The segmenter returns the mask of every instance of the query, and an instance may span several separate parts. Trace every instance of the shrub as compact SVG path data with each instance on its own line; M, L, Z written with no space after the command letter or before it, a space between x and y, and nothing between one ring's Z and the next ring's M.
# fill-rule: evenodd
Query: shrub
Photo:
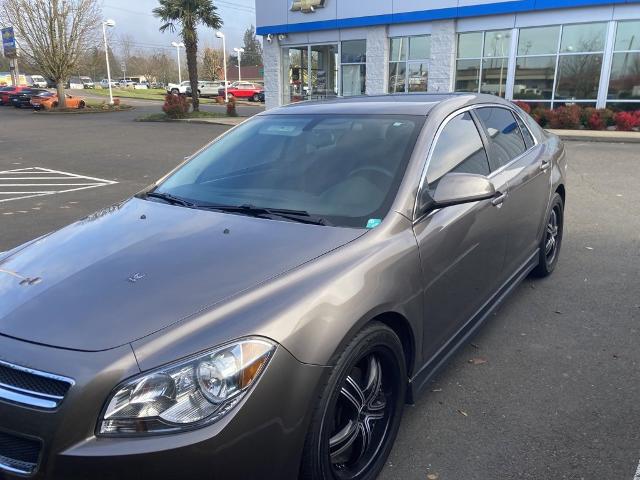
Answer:
M185 96L170 94L165 95L165 102L162 108L163 112L169 117L175 119L184 118L189 111L190 105Z
M550 128L559 129L576 129L581 126L582 108L577 105L571 105L569 106L562 106L549 112L547 116L548 118L548 124Z
M631 131L636 127L640 126L640 115L637 111L635 112L628 112L622 111L615 114L614 120L617 130L624 131Z
M528 114L531 114L532 110L530 105L528 103L520 101L515 101L514 103Z

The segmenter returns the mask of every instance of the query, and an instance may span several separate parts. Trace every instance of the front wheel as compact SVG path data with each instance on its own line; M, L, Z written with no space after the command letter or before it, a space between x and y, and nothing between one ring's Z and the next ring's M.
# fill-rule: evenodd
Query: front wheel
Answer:
M174 89L171 90L171 94L175 95L179 94L179 90L174 88Z
M259 102L260 100L260 95L258 94L254 94L252 98L253 101L255 102Z
M80 101L78 107L80 109L84 109L86 107L86 103L84 101Z
M392 330L383 324L376 322L364 328L343 350L318 400L305 443L300 478L319 480L374 480L384 466L398 431L405 399L407 378L404 354L400 340Z
M533 276L542 277L549 276L554 270L557 264L562 243L563 235L564 205L562 198L558 193L555 193L552 199L551 206L545 226L545 230L540 243L539 250L539 261L538 265L532 272Z

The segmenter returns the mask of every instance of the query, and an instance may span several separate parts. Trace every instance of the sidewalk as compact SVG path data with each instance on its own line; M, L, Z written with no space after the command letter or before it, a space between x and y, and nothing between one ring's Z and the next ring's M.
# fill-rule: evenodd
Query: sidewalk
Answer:
M557 135L564 140L596 142L625 143L640 143L640 132L613 131L583 130L572 130L548 129L548 131Z

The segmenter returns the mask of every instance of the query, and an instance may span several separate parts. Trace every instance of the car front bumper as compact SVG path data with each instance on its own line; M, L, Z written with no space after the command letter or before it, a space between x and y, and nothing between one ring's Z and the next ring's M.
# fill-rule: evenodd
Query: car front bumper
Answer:
M45 410L0 400L0 433L6 438L24 439L41 445L37 465L33 473L25 475L10 472L8 468L0 468L0 480L12 480L21 478L74 480L129 479L209 479L296 478L309 418L317 391L329 369L325 367L302 364L283 348L279 347L259 381L232 411L216 423L200 429L177 434L153 435L142 437L96 437L95 432L97 421L106 400L113 388L123 380L139 373L134 354L128 345L104 352L82 352L62 350L35 345L0 336L0 361L71 378L75 382L56 409Z

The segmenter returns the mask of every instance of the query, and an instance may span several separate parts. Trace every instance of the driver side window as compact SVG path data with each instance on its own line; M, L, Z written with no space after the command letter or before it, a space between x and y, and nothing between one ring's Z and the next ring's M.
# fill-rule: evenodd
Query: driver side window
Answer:
M451 119L441 131L436 144L432 151L430 162L428 167L426 179L430 190L434 190L441 178L446 174L452 172L477 174L486 176L490 174L490 168L487 155L478 130L469 112L464 112Z

